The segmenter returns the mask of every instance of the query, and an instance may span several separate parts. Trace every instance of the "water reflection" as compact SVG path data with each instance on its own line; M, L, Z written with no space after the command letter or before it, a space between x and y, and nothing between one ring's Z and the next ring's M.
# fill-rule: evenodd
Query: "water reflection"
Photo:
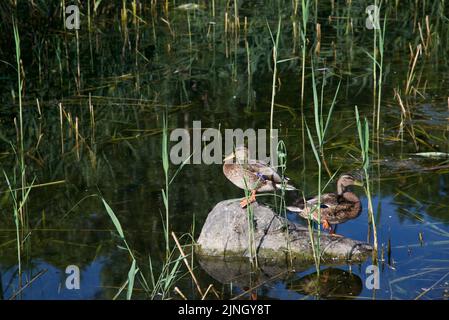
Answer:
M294 267L294 270L286 265L274 265L267 262L261 261L257 269L253 269L248 260L235 260L229 261L219 258L203 258L198 259L200 266L210 276L220 283L232 287L230 293L230 297L239 298L261 299L266 298L274 299L278 298L287 299L297 299L311 296L315 298L330 299L350 299L358 297L363 289L362 280L359 276L351 272L340 269L335 266L329 267L320 271L320 277L316 272L305 275L298 278L298 275L313 267L311 264L299 264Z
M291 282L289 281L287 285L288 290L292 290L306 296L311 296L320 299L354 299L361 294L363 287L362 280L358 275L344 270L332 267L320 271L320 276L317 272L309 274Z
M25 270L22 276L22 288L18 287L18 276L15 268L9 268L4 272L0 274L0 290L2 294L2 299L46 299L59 300L82 299L93 299L104 298L107 291L102 285L102 275L104 272L105 259L98 259L90 264L83 267L80 271L80 288L71 290L67 288L65 283L67 276L65 273L65 268L60 268L44 261L36 261L32 268Z

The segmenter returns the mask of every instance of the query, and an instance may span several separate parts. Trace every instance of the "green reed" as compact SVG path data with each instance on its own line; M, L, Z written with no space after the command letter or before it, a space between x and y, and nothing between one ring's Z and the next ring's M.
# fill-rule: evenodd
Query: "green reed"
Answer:
M14 219L16 228L17 244L17 248L19 280L19 288L21 285L21 253L23 234L21 237L19 230L21 229L23 233L23 229L26 223L25 211L26 207L25 206L30 189L27 190L25 157L24 142L23 119L22 91L23 87L22 72L21 48L20 43L20 37L17 22L13 16L13 29L15 44L17 78L17 85L19 105L19 127L17 141L18 139L18 145L17 152L12 145L16 153L20 171L21 191L20 197L18 197L12 193L14 205ZM11 189L11 185L5 173L9 188Z
M332 116L333 111L336 104L337 96L339 92L341 81L339 83L337 87L331 104L328 111L327 116L323 113L324 97L324 90L326 82L325 74L323 74L321 89L320 98L318 98L317 86L315 76L314 66L312 60L312 73L311 71L312 79L313 98L314 104L314 119L316 134L318 141L318 149L321 160L329 176L333 176L325 160L324 151L324 146L326 133L329 127Z
M190 160L193 155L193 153L178 167L174 174L170 177L169 151L168 134L168 116L166 112L162 119L163 124L162 129L162 142L161 147L162 163L165 180L164 187L165 188L161 189L165 211L165 220L163 220L163 225L165 242L166 246L166 260L168 260L170 252L170 229L169 192L170 186L173 182L176 177L182 169Z
M386 25L387 17L387 13L385 13L383 26L375 30L378 34L378 48L380 59L378 63L379 71L379 76L377 92L377 117L376 128L377 134L379 134L380 128L380 118L381 110L382 92L383 82L384 52L384 48L385 48L384 44Z
M305 74L305 67L307 44L307 40L306 36L307 32L307 25L309 17L309 13L310 7L309 0L305 1L306 0L301 0L302 23L301 26L300 34L302 42L302 57L301 90L301 105L303 109L304 98L304 94Z
M320 261L321 257L320 250L320 242L321 230L318 226L317 235L318 235L316 243L315 240L314 233L312 225L313 223L312 216L315 211L318 210L318 221L321 221L321 214L320 210L321 204L320 202L321 198L321 176L322 172L321 161L317 149L316 149L314 140L312 136L309 128L306 123L306 128L308 136L312 149L318 168L318 205L311 209L309 213L308 226L313 256L315 264L316 269L319 276L320 270Z
M129 301L131 299L134 287L134 282L136 274L140 271L136 264L136 260L134 255L132 251L129 246L124 234L122 227L118 219L113 211L106 201L102 198L103 204L110 218L113 223L115 228L126 248L132 260L131 266L128 273L128 278L126 283L128 288L126 297Z
M322 169L322 162L320 158L319 153L315 145L315 142L313 138L307 123L305 123L306 128L309 140L318 168L318 202L317 206L311 209L309 213L308 225L314 260L318 276L320 272L320 244L321 230L318 226L318 235L316 243L312 226L313 223L312 216L317 209L318 211L318 222L320 225L321 217L321 191ZM316 134L318 138L318 144L320 150L324 139L323 131L321 130L320 119L319 104L316 87L314 66L312 60L312 66L311 70L312 76L313 98L314 114Z
M331 178L336 174L332 174L326 163L324 153L324 146L326 139L326 134L329 128L331 122L333 111L335 107L341 82L338 85L332 101L328 109L327 116L324 112L324 92L326 79L323 75L320 97L319 99L318 94L317 85L315 77L315 68L312 58L311 63L312 89L313 93L313 110L314 116L315 134L318 140L316 144L314 139L307 123L305 124L309 141L318 167L318 204L310 211L310 215L308 221L311 240L313 249L313 253L317 272L319 275L320 259L320 243L321 229L318 227L318 235L316 243L315 245L312 229L312 214L318 209L318 221L321 222L321 207L322 179L322 172L323 166Z
M301 0L301 17L302 23L298 23L300 37L302 42L301 49L301 91L300 104L301 126L301 131L302 153L305 154L307 150L305 149L306 143L305 129L306 123L305 124L304 103L305 77L305 72L307 52L307 25L309 18L309 8L310 10L309 0ZM307 158L303 157L303 173L306 172L306 159ZM295 11L298 6L296 3ZM305 181L305 179L302 180Z
M20 198L17 193L17 189L15 191L5 171L3 171L4 175L13 203L13 212L14 220L16 235L16 250L17 254L18 268L19 288L21 287L22 277L22 252L21 254L22 248L22 239L21 232L22 226L21 213L23 209L24 204L28 197L31 187L26 191L25 196ZM15 181L16 176L14 176Z
M166 248L166 259L168 259L170 244L169 236L170 228L169 205L169 162L168 139L168 132L167 115L164 115L163 120L162 143L162 162L165 180L165 189L161 190L163 198L163 201L165 209L165 221L163 225L164 229L164 233Z
M382 92L384 76L384 62L385 40L385 36L387 17L387 13L385 13L383 21L383 25L381 26L380 22L374 22L375 24L373 28L373 52L371 55L368 51L364 51L369 57L372 61L373 65L372 67L373 83L373 126L375 126L375 131L378 143L379 142L381 109L382 96ZM376 0L374 5L379 6L379 15L381 8L380 3ZM377 146L379 149L379 144Z
M280 169L281 183L280 193L281 191L279 206L277 212L281 214L284 218L286 223L285 228L286 237L287 241L286 246L287 244L287 250L289 257L289 262L292 263L292 258L290 246L290 241L288 224L288 220L286 206L285 196L286 186L287 182L285 178L286 177L285 173L287 168L287 161L288 157L286 145L285 145L284 141L280 140L277 146L277 155L279 164L277 169ZM277 199L277 197L274 198Z
M270 151L273 138L273 129L274 111L276 91L276 82L278 75L278 64L284 62L291 60L289 59L285 59L280 61L278 58L279 42L281 31L282 19L279 15L277 30L275 39L267 20L266 21L269 31L271 39L273 45L272 49L273 55L273 71L271 91L270 119ZM284 217L286 218L285 190L286 188L284 179L286 167L286 157L287 153L285 143L281 140L276 147L277 155L280 165L282 182L281 189L280 205L277 212L283 213ZM287 242L287 248L289 255L291 261L291 254L289 240ZM270 154L271 160L270 164L275 162L273 162L275 154ZM288 226L286 229L288 240ZM275 200L277 203L277 198L275 195Z
M255 231L254 212L252 207L250 203L246 207L247 218L248 224L248 242L249 256L251 264L254 268L257 268L258 266L257 248L256 247ZM245 196L247 200L248 200L250 196L250 192L247 185L245 180Z
M373 245L375 253L377 253L378 244L377 237L377 231L372 202L372 197L370 187L370 177L369 173L370 165L370 150L369 152L370 144L370 139L369 124L367 119L365 117L363 125L361 122L357 106L356 105L355 112L356 122L360 145L361 149L362 161L362 165L364 173L365 182L364 185L365 193L367 197L368 201L368 214L373 234Z
M279 40L281 28L281 17L279 17L277 31L275 40L268 23L268 20L266 20L270 35L273 45L273 69L271 97L270 118L270 149L271 147L271 141L273 141L273 129L274 109L274 105L276 93L277 66L278 64L278 54ZM272 160L274 155L271 155Z
M387 13L385 13L383 26L381 26L379 22L379 28L374 28L374 54L372 58L373 60L373 65L374 86L374 93L375 91L374 100L375 107L374 109L377 114L375 118L376 120L376 127L377 137L379 137L380 125L380 121L382 94L383 79L384 55L384 45L386 25L387 17ZM376 87L376 71L378 67L378 71L377 88ZM379 56L379 59L377 59L377 52ZM377 101L375 100L377 95Z
M257 250L256 245L254 230L255 230L254 216L254 212L252 207L249 202L251 191L254 186L249 185L245 175L243 177L245 198L247 202L246 208L247 220L248 246L249 256L250 262L252 267L257 268L258 266ZM247 162L251 159L244 159L244 163L237 163L242 166L247 165ZM237 159L234 160L237 161ZM234 148L235 150L235 145Z
M61 12L62 16L62 26L63 30L65 28L66 18L66 7L65 0L61 0L60 3Z
M17 78L19 107L19 138L18 136L19 144L19 150L18 148L20 165L22 188L22 199L25 192L26 181L25 162L24 140L23 121L22 89L23 81L21 75L22 65L21 60L20 37L17 24L13 19L13 27L15 43L16 57Z
M139 267L136 258L127 241L122 227L117 217L112 209L105 200L104 198L101 198L103 204L119 236L131 258L131 265L127 275L127 280L119 289L113 300L115 300L127 287L126 299L129 300L132 298L136 276L138 275L137 279L147 295L151 299L159 298L164 299L168 298L175 284L179 279L181 275L181 269L180 271L181 261L186 260L182 255L176 256L175 253L178 247L169 248L169 253L166 260L163 261L163 264L158 276L156 277L151 255L150 254L148 259L150 276L148 281Z
M126 0L122 0L121 17L121 21L123 25L126 25L127 21L127 11Z

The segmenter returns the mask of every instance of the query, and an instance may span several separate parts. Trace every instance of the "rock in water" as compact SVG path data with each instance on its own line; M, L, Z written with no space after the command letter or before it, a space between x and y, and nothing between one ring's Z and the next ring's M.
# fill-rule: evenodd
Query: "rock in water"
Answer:
M254 202L251 206L254 218L254 243L258 258L268 261L283 261L290 260L301 263L308 261L313 261L313 254L310 234L307 228L294 223L276 214L268 207ZM209 214L203 227L198 242L197 251L199 255L231 258L250 257L249 244L248 214L246 209L240 208L239 199L220 201ZM369 244L343 237L333 237L322 231L320 239L322 262L350 261L357 262L365 260L372 251L372 247ZM313 235L315 241L319 240L316 231Z

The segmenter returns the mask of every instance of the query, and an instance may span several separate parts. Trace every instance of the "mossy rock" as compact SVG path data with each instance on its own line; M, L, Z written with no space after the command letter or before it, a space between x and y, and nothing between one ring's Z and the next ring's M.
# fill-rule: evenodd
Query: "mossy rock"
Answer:
M300 264L314 261L310 234L307 228L292 222L278 215L268 207L254 202L250 209L254 218L253 252L257 252L258 259L275 262L283 263L287 261ZM204 256L222 257L228 259L250 257L249 244L248 211L240 207L238 199L220 201L209 213L198 240L197 253ZM322 231L320 237L321 259L324 263L347 262L362 262L370 255L373 249L369 244L359 241L343 237L334 237ZM318 234L313 232L314 241L318 241Z

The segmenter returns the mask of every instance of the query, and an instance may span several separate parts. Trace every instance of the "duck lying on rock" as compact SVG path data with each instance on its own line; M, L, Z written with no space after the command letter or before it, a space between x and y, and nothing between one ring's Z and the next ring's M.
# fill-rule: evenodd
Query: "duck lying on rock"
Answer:
M313 220L323 225L323 228L329 230L329 233L335 235L332 225L341 224L351 219L355 219L359 216L362 209L361 202L357 195L349 190L349 187L353 185L359 186L363 186L363 183L350 174L342 174L337 182L337 192L322 194L319 200L318 196L317 196L306 199L301 198L296 200L292 205L287 207L287 210L294 212L303 218ZM321 214L321 221L318 220L319 210ZM317 210L318 203L321 209Z

